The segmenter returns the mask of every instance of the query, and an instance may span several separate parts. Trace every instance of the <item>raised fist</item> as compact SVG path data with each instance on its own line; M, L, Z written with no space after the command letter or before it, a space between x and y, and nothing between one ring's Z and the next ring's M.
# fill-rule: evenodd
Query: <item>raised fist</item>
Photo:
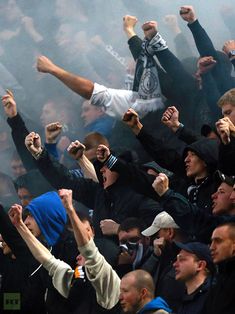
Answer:
M129 29L133 29L138 21L137 17L128 15L125 15L123 18L123 26L124 30Z
M149 40L150 40L156 35L158 31L157 30L157 22L155 21L147 21L149 22L145 22L142 26L142 30L144 31L145 37Z
M180 125L179 118L179 113L176 107L172 106L170 107L168 107L165 112L164 112L161 120L163 124L164 124L171 129L172 129L173 132L176 132L178 129Z
M58 193L65 208L66 209L67 213L72 211L74 210L72 200L72 190L68 189L61 189L57 191L59 192Z
M207 73L209 71L216 65L217 61L211 56L204 56L206 57L202 57L198 60L197 65L200 75L201 74Z
M15 204L13 205L12 205L8 212L9 217L12 223L15 227L17 227L21 224L23 223L22 216L22 206L18 205L19 204Z
M40 134L34 133L36 132L32 132L26 136L25 140L25 144L27 148L33 156L39 156L42 150L41 145L41 139L39 135Z
M84 153L86 147L81 143L77 140L73 142L71 142L71 143L67 149L68 152L71 157L76 160L80 159Z
M12 118L17 115L17 107L16 102L15 102L13 93L9 90L8 89L6 90L7 94L5 94L2 98L2 103L5 113L8 116L6 117Z
M229 54L232 50L235 51L235 40L230 40L228 41L227 41L224 43L223 50L229 57L231 56ZM232 59L234 59L235 57L234 55L233 57L230 58Z
M177 34L181 32L181 31L178 24L177 16L175 15L166 15L163 19L163 20L165 24L166 25L167 25L172 32Z
M49 143L56 143L56 138L58 137L62 130L62 125L58 122L54 122L45 126L45 132L46 142Z
M182 16L182 19L186 21L190 24L196 21L197 20L193 6L189 6L185 5L180 8L180 13L179 11L181 18Z
M230 143L230 135L232 131L233 133L234 127L234 126L230 119L227 117L220 119L216 122L216 128L219 135L224 145L226 145Z
M37 63L37 70L40 72L46 73L50 73L54 71L53 70L56 66L50 59L44 56L40 56L39 58L38 56Z
M110 151L108 147L102 144L100 144L97 149L96 153L97 159L101 162L105 162L108 158L110 154Z
M122 121L131 128L133 132L137 135L139 133L143 126L140 122L139 119L138 113L134 110L131 107L123 116Z
M156 177L156 178L153 183L152 186L158 195L161 196L165 194L169 188L169 180L167 176L165 174L161 173Z

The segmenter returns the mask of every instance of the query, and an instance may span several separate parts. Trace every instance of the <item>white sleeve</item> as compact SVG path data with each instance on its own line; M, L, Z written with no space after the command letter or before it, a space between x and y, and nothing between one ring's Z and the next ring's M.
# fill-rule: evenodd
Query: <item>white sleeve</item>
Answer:
M114 307L118 303L119 299L120 289L120 279L109 263L105 259L100 253L92 238L86 245L82 247L78 247L79 251L86 260L85 265L86 273L88 278L91 282L96 291L96 295L97 301L102 307L106 309L110 309Z
M68 297L71 286L71 282L73 277L74 272L70 266L66 263L52 256L49 260L44 263L43 262L43 267L48 271L50 276L52 276L52 280L53 284L56 289L62 296L66 298Z
M93 92L90 100L92 105L100 106L104 106L107 114L118 119L122 119L122 118L124 114L128 109L132 107L136 100L139 93L128 90L116 89L108 88L104 86L97 83L95 83L94 86Z

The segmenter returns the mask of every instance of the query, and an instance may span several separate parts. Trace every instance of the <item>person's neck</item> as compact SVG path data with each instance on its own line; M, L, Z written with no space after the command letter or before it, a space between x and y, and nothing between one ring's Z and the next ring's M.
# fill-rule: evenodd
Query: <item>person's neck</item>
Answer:
M198 274L186 282L185 283L187 291L188 296L189 295L192 294L195 290L203 284L206 279L206 276L202 274L198 273Z
M199 181L206 178L208 175L207 171L203 171L205 172L202 172L199 174L195 176L195 182L198 183L198 181Z

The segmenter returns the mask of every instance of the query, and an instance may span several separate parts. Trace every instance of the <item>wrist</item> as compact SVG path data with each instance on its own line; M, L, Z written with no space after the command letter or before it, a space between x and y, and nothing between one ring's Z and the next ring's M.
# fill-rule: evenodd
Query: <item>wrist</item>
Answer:
M188 23L188 24L192 24L197 21L197 18L193 18L189 20Z
M124 29L126 34L128 38L129 39L136 35L136 34L133 28L126 28Z
M143 126L139 121L136 126L135 124L132 128L131 126L131 128L134 134L137 135L138 135L143 127Z
M178 120L175 124L174 122L174 124L171 128L171 129L175 134L177 132L179 128L182 128L183 124L182 126L182 122L181 124Z
M46 138L46 143L49 144L56 144L56 139L51 138L47 137Z
M39 159L41 155L43 150L42 147L40 147L37 152L31 152L32 156L37 160Z

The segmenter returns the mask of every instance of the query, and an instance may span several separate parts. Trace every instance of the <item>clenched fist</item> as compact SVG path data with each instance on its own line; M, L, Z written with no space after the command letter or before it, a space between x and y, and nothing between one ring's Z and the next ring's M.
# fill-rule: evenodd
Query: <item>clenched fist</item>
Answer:
M169 180L167 176L165 174L161 173L156 177L156 178L153 183L152 186L158 195L161 196L165 194L169 188Z
M26 136L25 140L25 144L27 148L34 157L35 157L39 156L42 151L41 143L41 139L39 135L40 134L34 133L36 132L32 132Z

